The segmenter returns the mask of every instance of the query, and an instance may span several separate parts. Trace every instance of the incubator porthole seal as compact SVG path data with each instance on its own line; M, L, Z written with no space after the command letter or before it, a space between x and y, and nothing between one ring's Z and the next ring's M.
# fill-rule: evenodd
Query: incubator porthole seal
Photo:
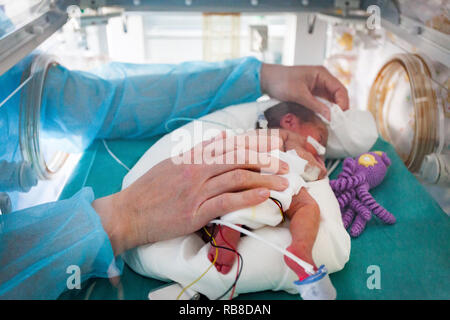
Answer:
M54 56L44 55L37 55L28 69L23 74L24 79L31 77L28 85L23 91L21 95L19 127L19 138L22 155L24 161L31 163L39 179L50 179L64 164L69 155L68 153L60 151L55 152L49 155L44 155L42 151L42 142L40 138L40 128L43 114L41 110L42 98L45 80L49 68L57 64L57 60Z
M434 71L429 63L420 55L403 53L395 55L385 63L378 73L370 90L368 102L368 109L375 117L379 133L386 140L392 144L410 171L419 175L425 172L421 167L429 162L424 161L427 155L434 154L438 155L445 151L449 141L446 135L446 125L448 125L448 116L445 111L445 97L441 97L438 89L439 85L433 81Z

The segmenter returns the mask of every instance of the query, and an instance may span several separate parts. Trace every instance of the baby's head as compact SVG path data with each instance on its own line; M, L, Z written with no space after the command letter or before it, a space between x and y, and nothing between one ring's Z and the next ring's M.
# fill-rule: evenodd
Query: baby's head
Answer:
M325 124L314 112L303 106L292 102L282 102L264 111L264 115L268 123L268 128L279 128L291 131L306 138L309 136L313 138L323 146L326 146L328 137L328 131ZM309 143L305 145L305 149L317 157L318 155L316 149Z

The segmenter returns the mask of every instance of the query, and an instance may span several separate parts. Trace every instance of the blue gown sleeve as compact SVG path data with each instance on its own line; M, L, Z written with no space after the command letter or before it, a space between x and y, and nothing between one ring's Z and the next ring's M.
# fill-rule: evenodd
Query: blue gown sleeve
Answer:
M83 150L96 138L144 138L166 133L165 123L176 117L197 118L211 112L230 105L254 101L261 96L260 81L260 72L261 62L252 56L221 62L187 62L176 65L160 64L142 64L110 63L98 69L87 72L69 70L61 66L51 67L46 78L42 108L44 116L43 131L52 136L66 139L62 146L66 151ZM179 122L172 122L170 129L174 129L173 124L184 124Z
M91 205L95 195L90 187L86 187L69 199L45 204L0 216L0 299L55 299L65 290L76 284L77 273L81 282L91 277L107 277L120 275L123 267L123 262L120 258L115 259L109 239L103 228L99 217Z
M62 66L50 67L46 78L41 109L41 135L63 140L59 149L71 152L84 150L95 138L144 138L165 133L165 122L177 117L196 118L229 105L253 101L261 95L259 74L261 62L254 58L243 58L218 63L192 62L175 65L143 65L112 63L91 72L69 70ZM108 237L103 228L99 217L91 205L94 195L90 188L84 188L72 198L42 205L0 216L0 298L11 298L46 299L57 298L67 287L67 282L71 274L67 273L69 267L80 267L81 282L91 277L107 277L120 273L123 266L121 259L115 259Z

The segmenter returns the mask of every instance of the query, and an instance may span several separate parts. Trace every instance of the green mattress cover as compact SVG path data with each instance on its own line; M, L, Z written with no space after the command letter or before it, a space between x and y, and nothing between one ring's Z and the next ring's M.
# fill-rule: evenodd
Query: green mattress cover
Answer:
M339 299L450 299L450 219L411 173L407 169L391 145L379 138L372 150L385 151L392 160L392 164L383 183L370 192L377 201L396 216L398 222L394 225L384 225L376 218L372 218L361 236L352 240L350 260L342 271L329 275L336 289ZM95 193L96 199L121 190L122 179L128 172L108 154L101 141L96 141L85 153L62 193L61 200L70 197L84 186L91 186ZM164 282L140 276L125 265L119 288L112 286L108 279L91 279L82 284L82 289L68 291L62 294L61 299L146 299L149 291L165 284ZM145 140L120 140L108 141L109 147L121 161L131 168L149 147L161 137ZM241 295L236 299L299 299L299 295L291 295L284 292L268 291ZM372 265L379 268L380 288L372 288L374 273ZM334 179L341 170L341 163L330 177Z

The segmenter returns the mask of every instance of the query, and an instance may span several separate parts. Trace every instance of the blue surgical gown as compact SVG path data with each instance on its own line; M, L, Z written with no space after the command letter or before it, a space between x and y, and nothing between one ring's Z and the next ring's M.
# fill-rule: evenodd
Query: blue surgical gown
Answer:
M46 79L42 105L42 135L62 138L59 148L71 152L83 150L98 138L112 139L116 138L129 139L144 138L167 132L165 125L168 120L178 117L196 118L229 105L253 101L261 96L260 77L261 62L254 58L249 57L221 62L188 62L176 65L162 64L139 64L111 63L90 72L74 71L61 66L51 67ZM73 280L74 270L78 270L82 281L92 277L106 277L120 274L123 262L113 254L111 245L98 216L91 204L94 199L93 191L88 186L69 199L45 204L0 216L0 298L52 299L58 297L67 287L67 283ZM8 159L8 151L18 149L10 139L16 131L15 112L18 108L12 99L3 111L0 107L0 121L4 126L0 128L0 153L0 159ZM17 67L0 77L0 102L7 94L1 88L12 88L18 85L20 79Z

